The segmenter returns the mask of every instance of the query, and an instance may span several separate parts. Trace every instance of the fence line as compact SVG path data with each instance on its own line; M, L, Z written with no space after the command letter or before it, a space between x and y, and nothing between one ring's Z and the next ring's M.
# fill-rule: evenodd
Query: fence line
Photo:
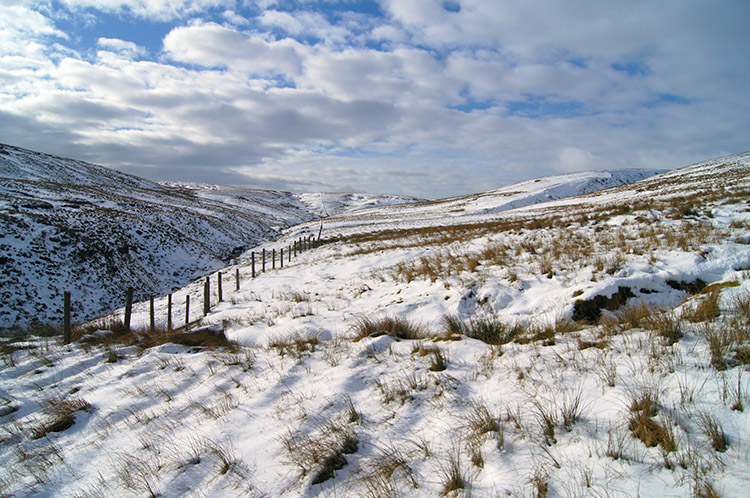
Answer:
M288 264L301 253L319 246L322 241L311 235L307 237L300 237L278 251L279 268L284 269L284 249L287 249ZM177 328L186 328L209 314L212 306L211 277L206 276L203 285L203 311L202 316L192 321L190 316L191 292L187 292L185 296L185 306L184 325ZM63 306L63 339L66 344L70 342L71 304L71 295L70 291L65 291ZM135 289L129 286L126 290L123 323L126 330L131 330L132 323ZM149 296L147 300L140 303L140 307L148 306L148 329L153 332L157 329L155 302L155 296ZM261 259L261 272L256 272L256 251L251 251L251 279L255 279L259 274L266 272L267 251L264 247L260 253ZM165 319L167 330L173 330L174 321L172 316L173 308L173 292L167 295L167 307ZM222 272L218 271L216 281L216 292L217 300L213 305L223 302L223 283ZM241 289L241 273L238 266L235 270L235 293ZM277 251L274 247L271 252L271 269L277 269ZM140 325L145 319L139 319Z

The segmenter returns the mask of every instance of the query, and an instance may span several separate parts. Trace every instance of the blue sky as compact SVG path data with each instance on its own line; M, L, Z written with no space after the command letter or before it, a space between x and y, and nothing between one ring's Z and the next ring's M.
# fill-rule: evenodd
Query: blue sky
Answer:
M442 0L2 0L0 7L0 142L90 161L156 180L200 181L299 191L353 190L439 197L492 189L521 179L585 169L670 168L749 149L750 36L743 23L750 18L750 3L745 0L588 1Z

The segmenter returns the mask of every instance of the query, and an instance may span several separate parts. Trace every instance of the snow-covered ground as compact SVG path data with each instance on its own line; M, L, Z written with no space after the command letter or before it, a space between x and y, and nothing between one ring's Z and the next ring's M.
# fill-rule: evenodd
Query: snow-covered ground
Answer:
M174 290L207 273L221 269L243 251L278 236L280 230L305 221L358 212L368 212L366 208L416 202L420 199L381 194L327 193L304 194L204 184L168 182L157 183L96 165L0 144L0 282L0 329L59 322L63 292L70 291L73 295L74 315L80 320L93 318L122 305L124 291L129 285L137 289L137 298L142 299ZM572 174L541 180L532 186L521 185L513 199L514 204L536 202L541 199L578 194L637 179L649 173L637 172ZM495 210L510 208L503 190L488 196Z
M604 191L501 211L503 195L485 195L336 214L323 220L323 244L251 279L248 252L225 270L224 300L219 304L214 285L211 312L202 318L202 279L172 294L174 324L183 325L185 296L191 295L191 330L220 330L239 347L213 349L167 343L144 349L108 341L104 331L64 347L54 338L17 339L4 345L0 377L0 493L23 496L425 496L746 496L750 449L750 153L715 160ZM253 250L286 248L301 236L318 235L320 221L290 227L277 239ZM137 304L132 325L148 329L148 303ZM166 324L167 299L155 300L157 328ZM122 318L122 310L100 321L98 328ZM235 292L233 276L239 268L242 288ZM51 426L63 413L70 424ZM601 318L584 315L600 308Z

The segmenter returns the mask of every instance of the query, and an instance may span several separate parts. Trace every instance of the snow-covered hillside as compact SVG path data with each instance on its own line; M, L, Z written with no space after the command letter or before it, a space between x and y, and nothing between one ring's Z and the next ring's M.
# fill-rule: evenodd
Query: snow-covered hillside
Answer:
M321 217L327 217L380 206L386 206L415 203L426 200L412 197L382 194L342 193L323 192L319 193L308 193L298 194L297 197L308 206L311 211L317 214Z
M370 207L419 202L419 199L390 195L318 193L304 194L204 184L176 183L156 183L92 164L61 158L0 144L0 265L0 328L61 322L62 292L72 291L75 319L82 322L121 306L127 286L137 289L136 298L164 294L225 265L245 251L277 236L280 230L305 221L349 213L368 213ZM638 179L647 173L618 172L614 173L585 173L551 178L511 188L515 193L509 199L508 188L474 198L492 204L494 210L580 193Z
M60 305L64 291L72 291L76 320L91 319L121 305L126 287L135 286L141 299L178 288L203 274L220 268L247 249L274 236L279 229L312 217L307 208L289 193L237 189L215 198L189 188L165 186L92 164L52 156L0 144L0 261L4 270L0 273L0 328L37 322L60 322Z
M370 231L374 226L378 230L392 229L408 226L414 228L421 226L432 226L438 224L459 224L471 222L472 219L483 220L489 215L561 199L575 197L636 182L664 172L664 170L617 170L578 172L539 178L522 182L486 192L443 199L380 206L356 212L342 212L340 216L334 216L326 220L326 226L349 232Z
M149 331L148 304L136 305L130 334L119 325L122 310L76 333L77 342L65 347L47 338L5 338L0 376L0 494L23 496L269 496L278 497L517 496L745 496L750 459L750 153L710 161L599 192L498 212L484 201L463 212L439 202L340 214L324 220L323 244L251 279L248 253L224 273L240 271L241 289L228 286L220 303L214 287L209 314L201 316L202 283L198 281L172 294L173 324L183 325L186 296L192 304L189 330L166 331L167 299L156 299L156 331ZM256 249L285 249L295 238L318 231L318 221L293 227Z

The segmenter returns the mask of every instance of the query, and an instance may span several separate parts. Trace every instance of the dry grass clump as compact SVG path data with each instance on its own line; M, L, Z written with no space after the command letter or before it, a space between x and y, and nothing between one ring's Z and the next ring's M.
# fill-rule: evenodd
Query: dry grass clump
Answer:
M109 330L80 330L74 339L85 345L108 347L117 344L129 346L136 346L142 349L146 349L170 343L192 347L198 347L210 349L222 349L234 350L238 345L228 340L221 328L215 326L186 331L178 329L170 330L163 329L151 330L126 329L121 322L113 322Z
M725 452L729 446L729 441L722 427L717 418L708 412L703 411L699 415L699 424L703 432L709 440L713 449L718 452Z
M702 334L708 343L710 355L710 364L717 370L722 371L727 368L727 363L726 358L732 349L737 343L738 338L734 329L728 324L705 324Z
M305 353L310 353L314 352L316 347L319 343L319 335L315 333L311 333L303 334L298 332L289 337L278 337L269 341L269 347L276 349L280 356L284 357L287 354L299 358Z
M463 335L471 338L476 339L491 345L502 345L510 342L519 334L520 327L507 325L494 316L480 317L475 317L467 321L455 315L445 315L443 318L443 326L444 330L447 335Z
M359 439L356 433L346 424L331 420L326 423L310 434L292 431L282 438L282 443L287 451L289 460L300 469L300 477L311 476L311 485L319 484L333 478L336 470L340 470L348 463L345 456L356 452L359 445Z
M460 490L465 490L471 488L471 482L469 477L463 471L461 462L460 453L457 451L449 457L448 464L442 464L439 468L442 484L442 495L445 496Z
M672 427L667 423L657 421L655 418L658 414L658 406L657 399L654 393L650 392L646 392L639 397L633 398L630 407L631 414L629 420L628 427L634 437L640 440L648 447L660 446L667 453L677 451L677 445Z
M480 448L482 443L487 435L493 435L496 440L497 448L502 449L504 445L504 427L499 414L493 413L485 403L474 401L470 403L468 412L465 419L465 426L468 432L467 439L472 462L478 467L483 467L483 459Z
M38 439L43 437L50 433L64 431L71 427L75 422L75 414L80 411L88 411L91 406L87 401L81 398L72 397L70 398L54 398L46 400L46 404L44 411L46 418L39 423L31 427L31 439Z
M527 344L531 342L541 342L543 346L552 346L556 344L555 335L555 327L549 324L544 325L540 324L533 324L522 329L516 334L515 341L520 344Z
M429 370L435 372L445 371L448 367L448 358L447 354L438 346L433 346L435 347L423 348L423 355L431 355L431 362Z
M359 316L352 327L355 335L354 340L357 341L369 337L378 337L384 335L388 335L397 339L412 340L426 339L427 335L422 326L411 322L402 317L396 316L386 316L379 318L374 318L366 316Z
M680 325L680 321L674 313L657 309L651 315L647 317L646 322L647 327L658 336L666 340L668 345L674 345L683 335Z
M703 296L694 307L685 314L685 318L693 323L706 322L712 321L719 317L720 313L720 307L719 307L721 291L715 288Z
M376 454L364 460L364 471L360 480L363 484L366 491L365 496L369 498L385 498L402 496L399 492L400 484L403 480L413 489L417 489L419 486L412 468L409 464L408 456L398 449L393 447L378 448Z

